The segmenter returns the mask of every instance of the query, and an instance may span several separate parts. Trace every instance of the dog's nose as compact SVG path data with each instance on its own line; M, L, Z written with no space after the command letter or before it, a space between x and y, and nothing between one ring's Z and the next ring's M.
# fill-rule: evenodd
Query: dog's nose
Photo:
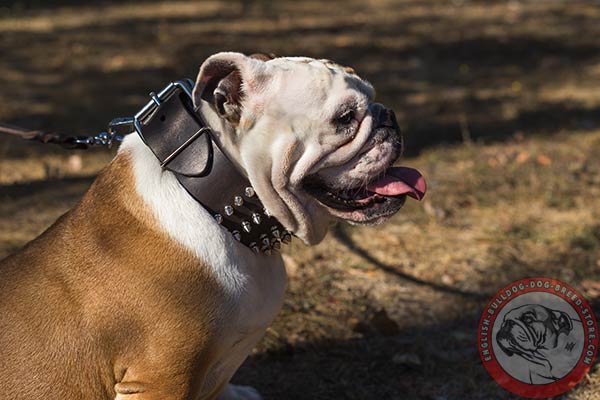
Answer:
M400 135L401 133L394 111L379 104L376 104L372 111L376 122L376 128L386 128L386 130L393 130L396 134Z
M390 109L383 109L379 116L379 125L380 127L384 127L396 129L398 128L398 126L394 111Z

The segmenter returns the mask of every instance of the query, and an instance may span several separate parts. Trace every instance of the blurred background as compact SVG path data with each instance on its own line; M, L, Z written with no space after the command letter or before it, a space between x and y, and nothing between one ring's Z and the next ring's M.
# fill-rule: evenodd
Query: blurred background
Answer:
M477 321L486 302L499 288L518 278L547 275L577 287L600 311L600 4L595 1L475 1L393 0L329 1L110 1L86 2L60 0L0 2L0 121L33 128L77 134L97 134L114 117L133 115L148 99L147 94L174 79L195 76L204 58L218 51L260 52L328 58L352 67L375 86L378 100L395 109L408 146L403 164L419 168L427 178L430 190L424 203L411 202L387 224L376 229L336 226L324 243L310 249L296 242L284 255L290 277L284 308L234 380L257 387L267 399L515 399L492 381L479 361L476 344ZM0 136L0 258L18 249L75 204L99 170L113 157L115 150L70 151ZM561 399L600 399L600 368L596 365L580 386Z

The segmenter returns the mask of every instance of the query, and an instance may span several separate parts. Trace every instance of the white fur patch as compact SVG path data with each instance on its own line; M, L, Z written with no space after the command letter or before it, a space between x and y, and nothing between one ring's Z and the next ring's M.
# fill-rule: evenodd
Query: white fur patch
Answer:
M240 269L239 261L244 258L239 254L240 246L234 242L230 235L215 222L210 214L189 195L171 172L162 170L157 159L137 134L133 133L126 137L119 151L131 153L137 192L149 206L162 227L170 237L190 251L197 257L212 268L218 281L231 293L239 292L243 288L247 276Z

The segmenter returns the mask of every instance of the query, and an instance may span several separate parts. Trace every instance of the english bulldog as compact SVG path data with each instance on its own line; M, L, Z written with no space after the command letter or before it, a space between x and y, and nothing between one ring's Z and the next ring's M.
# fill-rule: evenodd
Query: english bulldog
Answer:
M581 355L583 333L581 321L575 320L563 311L553 309L537 304L527 304L511 310L505 315L496 337L497 342L504 353L511 357L515 355L521 358L521 362L510 366L516 370L526 370L527 383L536 384L543 384L553 382L565 376L575 365Z
M253 388L228 384L231 377L256 344L282 304L287 279L281 256L275 253L255 251L222 225L222 216L208 211L157 157L140 135L128 134L113 161L102 171L79 203L25 248L0 262L0 397L7 399L113 399L125 400L208 399L260 399ZM194 110L210 128L213 142L232 167L248 181L246 196L260 199L266 215L309 246L322 240L331 222L346 221L355 224L380 224L401 208L407 196L420 199L427 191L422 176L414 169L392 166L402 153L402 140L393 111L374 101L374 88L350 69L326 60L298 57L268 58L221 52L207 59L202 65L192 94ZM229 172L217 166L207 176L193 178L197 196L233 198L237 206L243 203L226 183ZM232 206L225 206L225 214L235 214Z

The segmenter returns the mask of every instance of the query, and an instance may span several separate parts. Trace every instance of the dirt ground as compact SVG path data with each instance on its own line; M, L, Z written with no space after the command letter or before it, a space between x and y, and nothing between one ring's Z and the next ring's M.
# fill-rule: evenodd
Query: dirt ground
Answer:
M517 398L500 388L487 374L477 356L476 324L485 304L497 289L516 279L533 276L554 277L574 285L600 312L600 121L600 5L592 1L421 1L355 0L340 2L287 1L227 2L101 2L83 6L74 1L36 2L0 3L0 120L30 127L84 134L100 132L113 117L132 115L146 100L148 91L159 89L169 80L194 76L204 57L221 50L326 57L351 66L376 86L379 100L395 108L406 137L407 155L401 164L417 167L428 178L429 192L423 204L411 200L389 223L375 229L337 225L323 243L310 249L296 242L284 254L290 278L284 309L234 379L257 387L266 399L416 399L445 400ZM72 152L0 137L0 257L17 250L75 204L114 151ZM577 400L600 399L600 367L598 363L578 387L560 398Z

